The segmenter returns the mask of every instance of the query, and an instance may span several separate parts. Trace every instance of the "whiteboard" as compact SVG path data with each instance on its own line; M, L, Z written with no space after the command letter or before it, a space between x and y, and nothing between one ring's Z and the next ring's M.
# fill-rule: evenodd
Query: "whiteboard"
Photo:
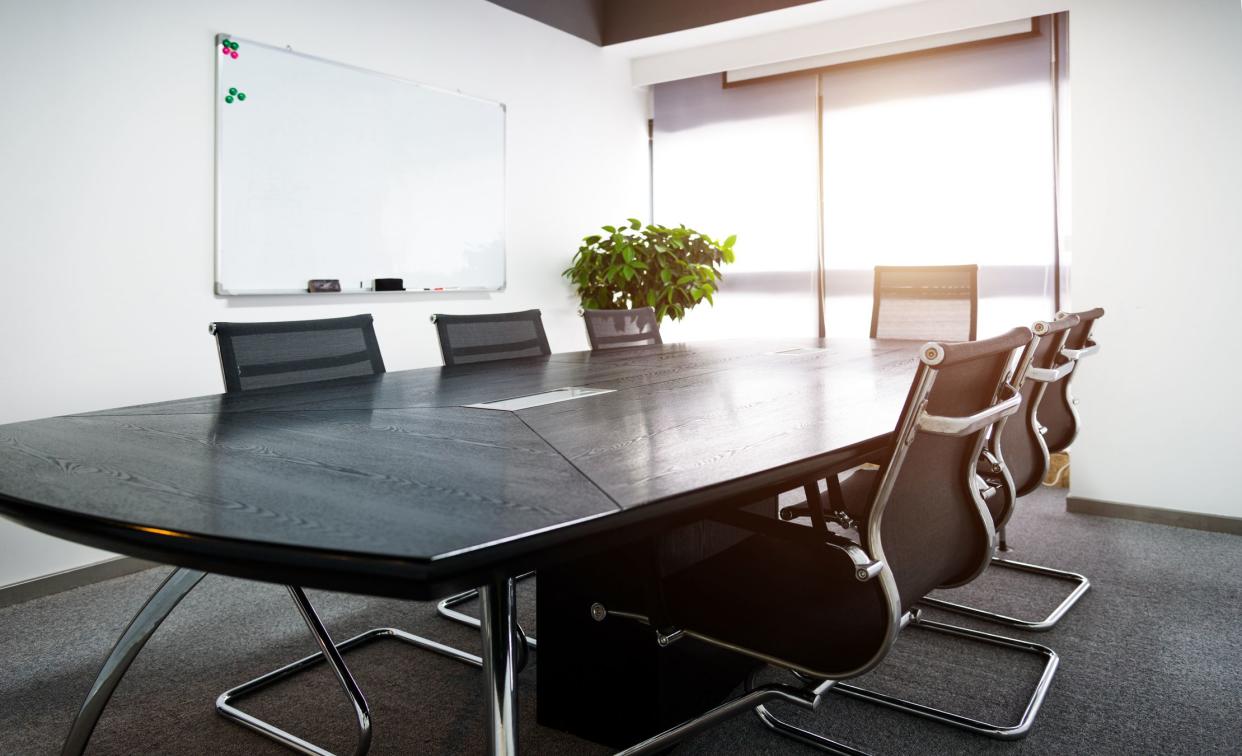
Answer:
M339 279L343 293L370 292L375 278L403 278L406 290L499 290L505 287L504 207L505 105L222 34L216 44L216 293L223 295L306 293L310 279ZM225 40L238 46L225 53Z

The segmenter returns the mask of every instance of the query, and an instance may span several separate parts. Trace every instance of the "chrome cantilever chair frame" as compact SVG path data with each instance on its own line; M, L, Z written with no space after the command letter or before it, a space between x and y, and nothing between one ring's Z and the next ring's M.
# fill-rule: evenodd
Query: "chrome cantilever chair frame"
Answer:
M655 753L750 707L771 730L828 752L848 754L862 754L852 747L785 722L770 711L767 704L784 700L811 711L817 708L826 692L834 690L930 719L1005 739L1021 738L1029 731L1048 689L1059 660L1055 652L1045 646L921 620L915 611L903 613L896 579L885 557L881 537L881 522L907 451L919 432L953 436L976 435L971 467L966 473L973 482L973 463L982 449L987 429L1000 419L1019 411L1020 395L1007 383L996 390L1008 394L987 409L968 417L945 417L930 415L925 408L936 376L935 366L943 359L944 351L937 343L923 346L922 359L910 395L908 408L895 432L887 464L881 466L865 531L865 547L822 529L816 532L827 535L825 544L845 552L853 565L854 577L861 582L877 580L883 594L888 620L886 635L871 658L854 669L828 678L795 662L777 658L689 629L656 629L656 641L661 647L691 636L709 644L743 654L792 672L804 682L800 688L776 683L755 687L753 674L747 682L747 693L699 716L656 735L621 752L621 756L636 756ZM900 631L908 624L1034 654L1045 659L1044 670L1020 722L1011 726L989 724L964 716L861 689L839 682L865 673L881 663ZM989 543L994 541L995 533L989 512L976 487L969 485L980 527L984 530ZM590 609L595 621L603 621L612 614L652 626L649 617L638 613L610 611L597 602ZM716 516L723 521L738 524L749 516L742 513ZM966 580L971 580L985 569L989 561L985 556ZM765 529L802 527L767 521ZM818 491L818 481L807 481L806 489Z
M334 642L302 589L296 586L286 586L309 630L321 650L228 690L218 696L215 709L222 716L301 753L317 756L332 756L330 752L238 708L236 702L278 682L294 676L324 662L328 664L351 703L357 720L358 736L354 753L360 756L369 750L371 735L369 707L360 689L344 661L343 653L382 639L391 639L440 654L477 667L483 666L481 657L393 627L373 628L339 643ZM295 326L306 326L307 331L331 326L358 327L366 347L371 371L381 373L385 370L370 315L315 321L291 321L279 323L209 324L209 331L217 340L222 374L228 392L243 392L242 372L231 339L234 334L296 332ZM182 569L175 572L151 598L147 605L165 604L168 608L155 622L146 637L159 625L180 599L201 580L202 573L188 585L185 573L195 572ZM171 595L179 585L185 589L173 599L161 598L165 594ZM141 612L133 623L138 624L142 616ZM519 668L525 664L524 656L520 661Z
M1058 340L1054 354L1060 354L1069 330L1063 330L1049 335L1051 324L1038 320L1031 328L1035 336L1028 348L1024 351L1014 375L1015 388L1020 392L1026 379L1039 383L1028 400L1031 404L1020 416L1003 420L994 428L988 443L988 455L999 465L1004 476L1001 486L1006 496L1015 501L1023 492L1014 489L1015 484L1005 468L1002 437L1006 423L1020 421L1029 423L1028 433L1035 441L1043 459L1042 469L1046 470L1049 463L1049 452L1035 420L1037 409L1048 387L1068 378L1075 366L1073 360L1052 368L1033 367L1031 363L1041 339L1050 337ZM929 596L922 599L922 604L1024 630L1040 632L1053 628L1090 588L1089 578L1079 573L1019 561L993 555L991 565L1068 582L1074 586L1069 594L1046 616L1041 619L1030 620ZM1004 532L1005 521L997 524L998 532Z

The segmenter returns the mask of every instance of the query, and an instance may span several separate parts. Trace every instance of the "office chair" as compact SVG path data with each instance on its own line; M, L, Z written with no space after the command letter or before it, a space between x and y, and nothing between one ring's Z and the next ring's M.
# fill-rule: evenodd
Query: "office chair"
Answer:
M373 328L372 316L368 314L348 317L313 320L257 323L213 323L208 329L217 339L221 367L227 393L293 384L383 373L385 368Z
M876 266L874 270L873 306L870 333L870 338L950 341L973 341L977 336L978 265L956 266ZM844 514L838 476L829 476L826 481L830 512ZM780 518L787 521L807 516L810 511L805 501L799 501L779 509ZM838 517L843 524L849 525L848 518Z
M810 527L740 511L713 512L711 518L748 533L740 543L704 561L669 575L652 571L654 586L623 585L604 589L589 611L598 622L614 616L651 626L661 647L688 636L793 672L800 684L756 684L752 673L745 694L623 751L628 756L654 753L747 708L753 708L767 727L802 742L836 752L860 753L854 749L778 719L766 705L781 700L814 710L830 690L896 707L928 718L1005 738L1022 737L1031 726L1057 666L1057 654L1044 646L921 619L915 603L936 587L967 583L987 568L995 535L991 518L977 488L975 466L990 426L1019 409L1020 397L1004 380L1011 357L1030 342L1031 332L1022 327L992 339L970 343L924 345L911 389L881 466L866 489L854 488L863 522L855 537L827 528L822 512L812 515ZM1038 655L1045 660L1043 673L1020 723L1005 728L859 689L840 682L868 672L885 658L900 631L908 625ZM801 481L817 511L823 504L816 479Z
M1032 327L1035 337L1023 353L1014 374L1013 385L1020 391L1021 403L1019 413L996 424L988 441L988 451L977 467L980 477L994 494L987 499L995 527L1004 542L1003 534L1015 501L1039 488L1049 468L1049 454L1037 417L1048 389L1063 383L1075 366L1060 357L1067 338L1078 324L1078 317L1072 315L1052 322L1036 321ZM1055 626L1064 615L1090 588L1089 580L1080 574L994 556L991 561L992 565L1067 581L1075 586L1062 602L1043 619L1027 620L932 597L923 598L923 604L1030 631L1043 631Z
M448 366L551 355L539 309L518 312L469 315L433 314L430 321L436 326L444 364ZM446 619L478 629L482 626L479 619L458 611L454 607L478 598L478 589L471 589L442 599L437 605L437 612ZM523 648L537 648L537 638L524 634L519 627ZM532 571L515 577L519 581L534 576Z
M962 265L958 266L876 266L874 270L873 305L870 338L953 341L973 341L977 334L978 288L978 265Z
M663 344L654 308L650 307L613 310L585 309L579 311L584 321L592 351L635 346Z
M385 369L370 314L348 317L314 320L256 323L212 323L208 329L216 338L227 393L234 394L257 389L384 373ZM215 702L218 714L304 754L331 755L328 751L235 707L236 701L326 661L350 699L358 724L357 754L368 751L371 735L369 705L344 661L342 653L380 639L393 639L479 667L483 665L480 657L393 627L375 628L335 644L301 587L285 586L321 650L222 693Z
M1046 396L1040 407L1040 421L1047 429L1044 436L1049 451L1053 453L1065 451L1077 436L1080 420L1077 410L1077 401L1072 394L1068 377ZM1070 332L1062 353L1063 359L1076 364L1084 357L1098 353L1099 346L1092 337L1093 326L1104 314L1102 307L1077 313L1058 312L1057 319L1078 316L1078 323Z
M539 310L534 309L519 312L467 315L434 314L430 319L436 326L443 359L445 366L538 356L546 356L551 353Z

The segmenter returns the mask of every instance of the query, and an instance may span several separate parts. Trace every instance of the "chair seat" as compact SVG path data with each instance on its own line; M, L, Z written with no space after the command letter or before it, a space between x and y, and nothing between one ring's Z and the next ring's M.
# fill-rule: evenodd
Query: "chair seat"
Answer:
M823 677L841 676L868 662L882 644L888 619L879 581L858 582L847 556L833 547L794 542L758 533L664 581L664 598L675 626L765 655Z

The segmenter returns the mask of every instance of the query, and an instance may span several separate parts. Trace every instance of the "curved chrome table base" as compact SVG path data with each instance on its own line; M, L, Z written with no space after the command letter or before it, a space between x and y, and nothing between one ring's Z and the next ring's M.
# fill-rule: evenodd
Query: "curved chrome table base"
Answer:
M342 653L380 638L392 638L484 669L489 713L489 752L498 756L516 754L516 676L525 663L525 638L516 622L513 579L499 578L482 588L484 653L482 657L393 628L376 628L335 644L301 588L287 586L303 618L322 650L220 694L216 708L221 715L305 755L332 756L329 752L234 707L233 702L326 660L353 704L359 733L353 754L360 756L368 751L371 739L370 707L344 661ZM125 630L106 659L63 744L61 756L81 756L102 713L121 679L151 636L181 600L206 576L204 572L180 567L172 572L149 598Z
M1028 620L985 610L937 598L925 597L918 603L986 620L1028 631L1045 631L1055 626L1068 611L1091 587L1088 578L1081 574L997 557L993 557L991 562L993 566L1006 568L1054 578L1074 583L1075 587L1061 603L1046 617L1041 620Z
M447 597L437 603L437 611L442 617L479 630L481 623L479 619L458 611L453 608L478 598L479 594L479 589L472 589ZM537 649L537 641L535 637L523 634L525 646L531 649ZM535 571L530 571L514 577L515 582L535 576Z
M991 645L1006 647L1043 657L1045 665L1040 679L1019 722L1013 725L999 725L846 684L839 684L833 689L843 694L882 705L1001 740L1017 740L1027 735L1038 713L1059 663L1059 656L1051 648L1035 643L923 619L917 617L911 621L910 626L961 637Z
M118 684L140 651L165 618L192 589L205 577L205 573L195 570L181 568L173 571L150 597L131 621L110 652L72 725L61 751L62 756L81 756L104 709Z

